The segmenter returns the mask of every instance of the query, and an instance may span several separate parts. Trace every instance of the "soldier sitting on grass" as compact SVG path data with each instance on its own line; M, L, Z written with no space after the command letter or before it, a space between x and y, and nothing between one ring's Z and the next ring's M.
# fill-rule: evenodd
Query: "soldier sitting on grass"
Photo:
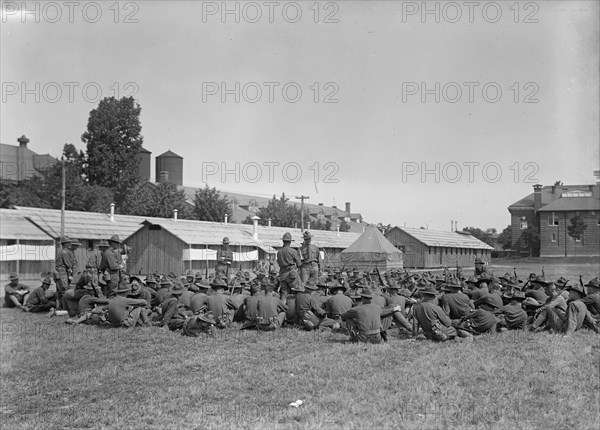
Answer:
M23 311L27 312L27 308L25 304L30 293L30 288L26 285L19 282L19 276L15 271L9 275L10 283L5 286L5 303L6 307L13 308L17 308Z
M53 298L53 295L48 296L47 292L51 284L52 279L48 276L42 281L42 285L38 287L29 295L25 304L28 311L34 313L43 312L47 312L54 309L54 300L51 301L48 299Z

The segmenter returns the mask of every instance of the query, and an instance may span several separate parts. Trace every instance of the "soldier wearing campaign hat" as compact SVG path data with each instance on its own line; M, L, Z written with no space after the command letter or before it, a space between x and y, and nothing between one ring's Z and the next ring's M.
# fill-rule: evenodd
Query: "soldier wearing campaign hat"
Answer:
M229 249L230 241L228 237L224 237L222 241L222 245L221 249L217 253L217 258L216 275L221 276L228 277L231 265L233 262L233 252Z
M279 281L280 279L280 295L282 300L284 301L291 288L296 288L299 284L299 277L297 269L302 263L299 255L297 251L291 247L292 238L290 233L287 232L282 236L283 246L277 253L276 259L280 270Z
M317 282L320 269L320 252L318 246L311 243L312 236L309 231L304 231L303 236L304 242L300 248L301 265L300 276L302 282L306 282L309 278Z
M47 296L47 291L51 285L52 279L50 276L46 276L42 281L42 285L33 290L33 291L29 296L25 304L29 312L47 312L54 309L54 302L49 300Z
M600 281L598 277L595 277L585 284L585 286L587 289L587 295L581 299L587 307L591 314L596 320L600 319Z
M99 269L102 272L107 272L110 278L107 282L107 292L109 296L114 296L121 280L121 271L124 267L120 250L121 242L118 235L113 235L108 241L110 247L105 250L102 255L102 258Z
M68 289L73 272L74 259L70 247L71 239L67 236L62 236L60 239L61 249L55 260L55 269L57 273L55 276L56 290L56 308L59 309L61 305L63 293Z

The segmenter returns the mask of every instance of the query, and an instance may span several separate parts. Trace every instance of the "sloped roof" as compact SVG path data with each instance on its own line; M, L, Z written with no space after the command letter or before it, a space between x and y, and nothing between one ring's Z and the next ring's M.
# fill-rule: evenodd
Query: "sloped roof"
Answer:
M587 211L600 210L600 199L593 197L563 197L539 209L539 211Z
M0 209L0 238L7 240L34 240L39 241L43 240L52 241L54 239L42 231L16 211L11 209Z
M456 232L439 231L402 227L394 227L388 234L394 229L398 229L411 236L427 246L444 247L480 249L492 250L492 247L469 234L465 234Z
M65 234L71 238L95 240L107 239L116 233L121 240L130 235L140 228L140 224L144 221L144 217L125 215L114 214L114 222L111 222L109 213L103 213L72 211L67 210L65 213ZM61 211L54 209L46 209L23 207L17 207L15 211L29 220L53 238L58 239L60 234Z
M543 186L541 190L541 206L543 207L560 198L562 192L577 190L589 190L590 185L562 185L558 186ZM525 197L510 205L508 209L534 209L534 193L532 192ZM597 189L597 186L593 187Z
M178 158L184 158L175 153L170 150L169 150L164 153L156 157L157 158L165 158L169 157Z
M109 213L102 213L71 211L65 211L65 234L73 238L88 240L107 239L114 234L119 235L120 240L125 240L142 228L144 223L159 225L179 238L184 242L191 245L202 244L214 245L222 243L223 237L228 237L233 245L238 244L245 246L257 246L269 252L273 251L273 247L281 247L283 234L290 231L295 242L291 245L299 247L302 242L302 234L300 229L258 226L258 240L253 239L253 225L187 220L177 220L162 218L114 214L114 222L111 222ZM43 238L51 237L57 239L60 234L60 226L61 210L21 207L11 210L2 210L2 224L4 225L4 212L11 214L39 231ZM355 233L338 233L334 231L324 231L312 230L313 237L312 242L320 247L343 249L350 245L359 235ZM4 236L4 228L2 238L10 238Z
M217 245L222 244L223 237L228 237L230 241L230 246L260 246L259 242L253 240L252 234L249 235L237 228L237 224L228 224L204 221L182 220L148 218L144 220L143 224L148 224L159 225L180 239L187 244L194 245L202 244L211 245Z
M359 252L364 253L364 252L385 253L401 253L401 251L394 246L375 226L367 226L364 233L359 236L355 241L342 252L345 253Z

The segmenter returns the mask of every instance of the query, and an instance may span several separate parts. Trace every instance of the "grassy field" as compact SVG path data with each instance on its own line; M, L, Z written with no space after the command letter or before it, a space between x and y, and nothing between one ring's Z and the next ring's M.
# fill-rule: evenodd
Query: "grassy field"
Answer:
M1 382L0 422L5 429L62 428L250 428L255 429L396 428L419 429L453 428L468 429L493 428L507 429L522 428L580 429L597 427L600 417L600 337L585 329L570 337L522 332L488 335L469 343L401 340L393 331L389 343L379 346L349 344L344 335L283 328L277 332L263 333L230 329L219 332L215 338L186 338L163 329L151 328L128 330L65 325L64 319L28 314L5 308L0 310L1 339L0 358ZM540 268L517 267L518 274L539 273ZM567 267L570 277L583 268ZM304 403L297 408L288 405L299 399ZM555 269L545 266L547 277Z

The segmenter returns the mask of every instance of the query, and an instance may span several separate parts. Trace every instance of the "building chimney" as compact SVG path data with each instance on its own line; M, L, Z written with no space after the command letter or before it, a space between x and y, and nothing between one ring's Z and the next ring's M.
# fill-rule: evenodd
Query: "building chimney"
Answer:
M339 238L340 234L340 227L338 224L337 229L337 235Z
M227 224L228 222L228 215L229 214L225 213L224 218L224 223Z
M454 230L454 222L455 221L451 220L451 232L455 231Z
M337 206L335 205L333 205L332 208L337 209Z
M159 181L160 183L164 183L169 181L169 172L167 171L161 171L159 174Z
M24 135L21 136L21 137L16 140L19 142L19 147L22 148L27 148L27 144L30 140Z
M307 230L310 230L311 222L310 224L310 220L307 224Z
M114 221L115 204L111 202L110 206L110 221L113 222L115 222Z
M318 206L324 206L324 203L318 203Z
M268 221L268 227L271 227L271 218L269 218Z
M175 209L173 211L173 218L175 222L177 222L178 216L178 211L179 210Z
M345 204L347 217L350 219L351 215L351 204L350 202L346 202Z
M542 204L542 198L541 193L543 186L539 184L537 184L533 186L534 190L534 208L536 212L541 208Z
M458 231L458 221L455 220L454 223L454 231Z
M253 220L253 238L254 240L258 240L258 222L260 219L261 218L257 216L253 216L251 219Z

